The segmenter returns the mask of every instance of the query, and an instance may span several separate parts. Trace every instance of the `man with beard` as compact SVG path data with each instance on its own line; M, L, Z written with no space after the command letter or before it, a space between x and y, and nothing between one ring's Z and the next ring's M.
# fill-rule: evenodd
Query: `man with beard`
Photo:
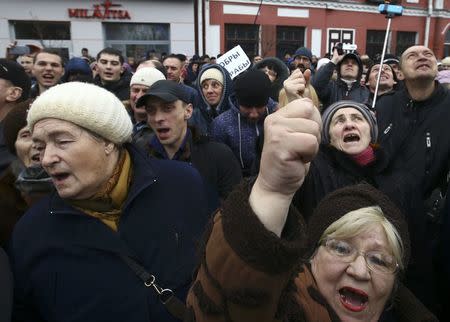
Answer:
M53 86L59 83L61 79L64 74L64 61L58 50L53 49L44 49L35 55L32 73L36 80L36 82L32 88L31 87L30 98L35 98L40 95L48 89Z
M256 150L258 138L263 132L263 126L265 117L274 111L271 106L274 105L268 105L271 85L269 78L263 71L251 69L236 78L234 86L235 94L230 97L230 101L232 105L230 109L216 117L211 124L211 137L215 140L226 144L230 147L241 166L244 177L251 175L251 171L257 154Z

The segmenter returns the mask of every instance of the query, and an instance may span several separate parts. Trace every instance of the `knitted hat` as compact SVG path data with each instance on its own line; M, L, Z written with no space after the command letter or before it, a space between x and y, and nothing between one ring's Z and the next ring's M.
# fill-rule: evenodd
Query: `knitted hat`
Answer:
M362 208L373 206L379 206L384 215L397 230L403 243L404 248L403 261L404 267L407 267L410 254L410 242L408 230L408 225L402 213L389 198L380 191L368 184L357 184L359 185L348 186L337 190L331 193L321 200L308 222L308 233L309 231L308 241L309 249L314 250L324 231L334 222L349 212Z
M22 66L16 62L5 59L0 59L0 78L10 81L13 85L22 89L22 94L19 101L23 101L28 99L31 86L31 81L29 77Z
M25 101L18 104L7 114L3 121L3 126L4 137L5 143L8 149L12 154L16 154L15 144L19 131L27 125L27 115L29 107L29 101Z
M305 47L301 47L297 49L294 54L294 59L298 56L303 56L307 57L311 62L312 58L312 54L311 50Z
M120 144L131 140L132 124L125 108L119 99L113 94L105 89L92 84L77 82L70 82L52 87L39 96L34 102L29 110L27 119L29 127L33 130L35 124L39 121L46 118L55 118L71 122L83 128L87 129L116 144Z
M224 80L222 72L218 69L213 67L206 70L202 73L200 80L200 84L205 80L209 79L213 79L217 81L223 85L224 84Z
M329 106L325 111L322 116L322 121L323 125L322 130L322 143L329 144L330 140L329 131L332 118L336 111L342 108L354 108L358 110L362 114L369 124L370 128L371 138L371 143L376 143L378 134L378 128L376 119L373 113L369 109L366 105L353 101L347 100L343 100L335 103Z
M158 70L155 68L149 67L145 67L137 70L135 74L132 77L130 83L130 87L133 85L141 85L150 87L154 83L159 80L164 80L166 79L164 75Z
M237 100L239 104L248 107L252 107L254 106L259 107L267 105L269 98L271 86L271 82L267 75L260 70L251 69L238 76L235 80L234 87Z

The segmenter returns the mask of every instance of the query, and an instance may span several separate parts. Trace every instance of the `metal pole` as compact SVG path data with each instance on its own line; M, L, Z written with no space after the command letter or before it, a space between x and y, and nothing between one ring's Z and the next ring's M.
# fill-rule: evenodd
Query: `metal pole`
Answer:
M386 51L388 38L391 24L392 19L393 18L389 16L388 18L388 22L387 27L383 48L380 64L380 68L378 73L377 78L376 86L373 100L372 105L372 109L374 109L376 104L379 87L380 77L381 79L381 73L383 68L383 64Z

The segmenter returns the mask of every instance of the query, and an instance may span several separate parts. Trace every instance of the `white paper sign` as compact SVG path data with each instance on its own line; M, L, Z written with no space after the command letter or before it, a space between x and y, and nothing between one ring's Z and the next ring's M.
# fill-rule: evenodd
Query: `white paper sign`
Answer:
M229 73L232 80L238 75L243 72L250 67L251 63L250 60L243 50L240 45L238 45L224 54L215 61L219 64L226 69Z

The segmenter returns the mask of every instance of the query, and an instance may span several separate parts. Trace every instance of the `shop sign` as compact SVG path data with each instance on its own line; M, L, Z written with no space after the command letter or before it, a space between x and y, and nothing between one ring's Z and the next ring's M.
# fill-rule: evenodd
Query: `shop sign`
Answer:
M70 18L100 19L104 20L107 19L116 19L120 20L131 19L129 12L127 10L117 9L112 8L119 7L123 6L119 4L113 4L110 0L106 0L100 4L94 4L93 9L69 8L68 13Z

